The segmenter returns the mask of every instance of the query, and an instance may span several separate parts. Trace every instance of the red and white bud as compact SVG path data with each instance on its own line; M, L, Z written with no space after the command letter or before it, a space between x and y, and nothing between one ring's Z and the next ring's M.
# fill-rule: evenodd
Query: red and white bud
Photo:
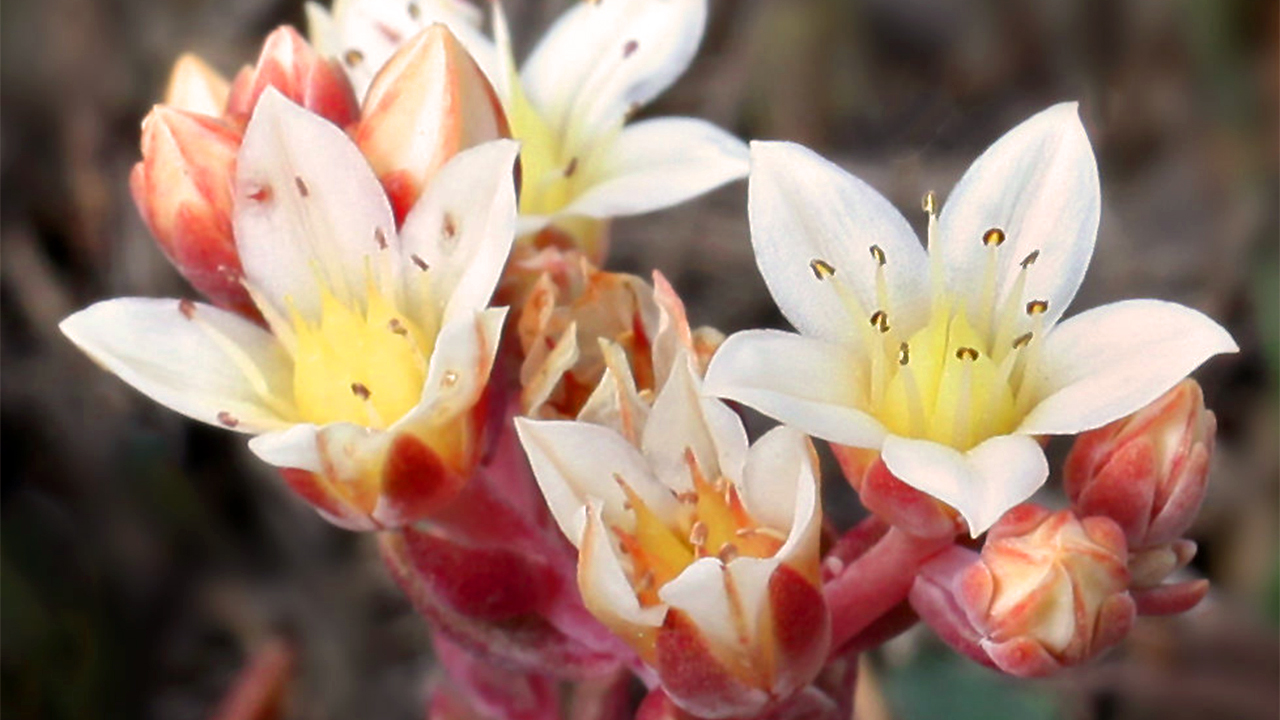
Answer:
M1216 430L1216 417L1204 404L1203 393L1197 382L1187 378L1149 405L1130 416L1078 436L1064 467L1065 487L1075 509L1084 515L1105 515L1118 523L1125 533L1129 546L1135 550L1167 545L1181 538L1192 524L1204 498Z
M462 149L510 135L502 106L484 73L445 25L431 25L400 47L376 76L364 100L363 114L353 136L385 187L399 219L403 218L437 170L450 158Z
M846 479L858 494L863 506L889 524L917 537L926 538L951 537L962 531L965 525L955 510L938 499L901 481L887 467L878 450L831 444L831 448Z
M337 63L318 54L296 30L288 26L280 26L268 36L255 66L242 68L233 81L227 101L225 115L241 123L247 123L265 89L272 86L290 100L344 128L357 121L360 113L359 105L346 74Z
M1043 676L1094 657L1127 635L1135 615L1135 602L1128 592L1127 548L1121 529L1106 517L1079 518L1068 510L1054 513L1027 503L1008 512L990 531L980 554L956 545L925 565L910 592L912 608L952 646L978 661L1016 676Z
M219 118L225 110L230 87L228 80L208 65L199 57L190 53L183 53L174 64L163 100L164 104L178 109Z
M243 271L232 233L231 207L232 187L236 156L241 142L241 130L216 118L159 104L143 119L141 140L142 160L135 165L130 176L130 188L139 212L165 254L185 278L198 290L218 305L254 317L257 312L242 284Z

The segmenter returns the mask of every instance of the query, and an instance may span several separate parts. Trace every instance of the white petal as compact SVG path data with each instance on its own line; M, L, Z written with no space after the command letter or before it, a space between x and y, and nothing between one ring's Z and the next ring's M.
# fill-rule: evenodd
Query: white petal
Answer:
M566 536L575 542L581 535L581 509L592 497L602 501L605 520L611 525L629 529L634 527L634 515L625 508L626 496L615 478L620 476L660 518L674 518L676 507L674 496L653 477L645 460L638 450L619 435L608 428L574 421L538 421L516 418L516 428L541 490L557 522Z
M1097 427L1129 414L1150 403L1215 354L1237 352L1238 346L1221 326L1198 311L1177 304L1155 300L1128 300L1092 309L1064 321L1049 333L1040 354L1041 362L1035 377L1037 394L1043 398L1024 419L1018 431L1031 434L1070 434Z
M584 602L589 609L617 632L617 624L623 624L643 628L660 626L667 610L661 606L642 608L614 547L611 534L606 526L599 501L592 501L589 506L578 511L586 518L581 537L571 536L582 549L579 560L578 579Z
M446 421L472 408L479 399L490 376L507 310L503 307L488 309L446 324L437 337L419 404L395 424L392 429L429 418L435 421Z
M752 142L748 205L752 242L758 266L775 301L788 320L802 333L834 341L856 342L873 311L886 310L890 324L907 335L926 321L929 304L927 255L906 220L886 199L860 180L806 148L790 142ZM879 246L886 261L887 308L877 299L876 262L871 246ZM824 261L836 270L833 278L819 279L810 265L815 260ZM851 308L850 296L856 298L857 308Z
M939 219L939 238L947 281L952 290L969 299L971 318L981 297L990 249L983 245L982 236L991 228L1001 228L1007 237L997 254L997 298L1005 298L1020 269L1020 263L1036 250L1040 255L1028 271L1025 294L1016 301L1045 300L1050 304L1044 325L1049 326L1062 314L1079 287L1093 251L1100 214L1100 193L1096 163L1089 140L1079 119L1076 103L1063 103L1044 110L1012 129L983 153L966 172L948 198Z
M820 525L821 516L817 502L817 481L812 464L809 446L804 435L792 428L780 425L762 436L749 450L740 486L743 493L743 500L752 517L763 524L789 535L808 533L815 517Z
M681 76L696 53L706 21L706 0L613 0L601 3L577 3L554 24L535 49L522 69L523 86L532 102L574 149L580 140L588 140L619 126L628 111L649 101Z
M252 452L265 462L276 467L285 468L295 468L315 473L324 473L323 460L317 446L316 438L321 428L315 424L304 423L295 425L284 430L263 434L250 440L249 447Z
M395 223L384 190L358 148L339 127L285 99L278 91L270 87L262 96L247 127L237 160L234 228L237 245L248 282L282 313L287 313L290 301L305 318L317 318L322 282L341 300L363 297L369 268L382 278L395 250L379 248L395 239Z
M616 431L629 442L639 447L641 434L646 426L650 408L648 404L639 394L625 351L619 345L598 337L598 343L606 368L601 379L578 413L578 420L608 427Z
M888 469L903 482L944 502L956 509L967 522L973 538L983 533L1009 509L1030 497L1044 482L1048 475L1048 466L1042 448L1033 438L1023 435L1006 435L991 438L965 453L931 441L889 436L882 447L882 457Z
M407 216L401 234L402 269L412 283L420 281L415 275L421 272L414 255L428 266L430 293L444 310L444 322L468 316L487 305L504 266L515 235L516 203L513 175L518 144L510 140L496 140L461 152L444 165Z
M676 205L730 182L746 176L748 169L748 151L745 143L723 130L705 121L689 118L659 118L626 126L615 141L603 145L587 159L580 170L586 189L560 213L604 218L644 213Z
M712 481L722 475L735 479L739 477L747 448L747 435L737 415L722 402L700 394L700 385L685 358L677 362L654 402L642 434L641 447L658 477L679 493L693 488L685 456L686 449L692 452L702 473Z
M445 24L490 78L495 77L489 72L497 67L496 54L492 43L477 29L483 17L477 7L461 0L415 0L415 14L409 14L409 2L389 2L385 0L346 0L334 5L328 34L323 36L318 34L324 27L312 24L312 38L321 52L338 58L351 79L357 98L363 99L374 77L396 50L418 32L434 23ZM352 50L358 51L358 56L348 56Z
M661 601L686 613L710 643L717 645L722 652L749 655L758 636L760 614L768 602L767 583L778 563L776 559L739 558L731 561L728 567L715 558L706 557L695 561L657 592ZM727 586L733 584L734 592L730 593ZM739 629L747 631L743 638Z
M182 414L205 423L251 434L286 427L290 422L264 403L264 393L286 402L292 397L290 356L269 332L237 315L208 305L170 299L122 298L97 303L66 318L59 326L62 332L96 362L154 400Z
M806 433L831 442L858 447L877 448L884 438L885 430L879 422L859 408L861 401L857 390L859 357L843 347L820 340L775 330L754 330L736 333L728 338L713 356L703 387L706 393L738 401Z

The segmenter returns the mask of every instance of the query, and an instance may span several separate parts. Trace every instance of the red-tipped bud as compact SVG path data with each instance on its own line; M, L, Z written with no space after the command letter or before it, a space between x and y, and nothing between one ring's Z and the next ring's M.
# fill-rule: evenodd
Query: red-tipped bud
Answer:
M1203 392L1194 380L1187 379L1135 414L1079 436L1065 464L1065 487L1075 509L1083 515L1104 515L1116 521L1124 531L1130 546L1136 549L1165 545L1179 539L1193 523L1205 494L1216 429L1215 415L1204 407Z
M980 555L957 545L926 564L912 589L910 601L920 616L956 649L985 664L1017 676L1043 676L1090 659L1126 636L1136 612L1134 599L1128 593L1127 547L1121 529L1106 517L1079 518L1067 510L1053 513L1030 504L1011 509L990 531Z
M166 255L193 286L217 304L249 315L256 315L255 307L241 284L242 271L231 228L231 189L235 160L241 137L239 131L212 117L159 105L143 121L141 146L143 159L134 166L130 179L131 192L140 213Z
M197 56L185 52L174 64L164 98L164 104L178 109L215 117L221 117L226 106L230 87L229 82Z
M961 531L964 526L955 510L933 497L902 482L887 468L878 451L832 444L831 448L847 480L858 493L862 505L886 522L912 535L923 538L950 537Z
M326 59L316 52L295 29L282 25L267 37L256 65L242 70L234 79L227 102L226 115L246 123L266 87L274 87L289 99L344 128L359 118L359 105L346 74L336 62Z
M399 220L403 219L437 170L457 152L487 141L510 136L502 106L484 73L445 25L431 25L401 47L376 76L366 96L363 115L354 138L383 183Z

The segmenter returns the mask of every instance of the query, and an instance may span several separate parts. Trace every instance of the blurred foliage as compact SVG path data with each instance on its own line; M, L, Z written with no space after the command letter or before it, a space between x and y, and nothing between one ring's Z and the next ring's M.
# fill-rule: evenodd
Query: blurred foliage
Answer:
M883 674L884 691L899 720L934 720L938 718L953 720L989 720L993 718L1017 718L1021 720L1058 720L1062 716L1056 696L1042 683L1018 681L959 658L939 642L926 642L901 666L890 666Z

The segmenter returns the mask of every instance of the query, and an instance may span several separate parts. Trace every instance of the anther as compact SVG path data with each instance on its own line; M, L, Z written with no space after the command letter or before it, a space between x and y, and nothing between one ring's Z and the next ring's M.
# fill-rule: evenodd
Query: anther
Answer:
M371 392L367 386L359 382L355 382L350 385L351 392L356 396L363 400L369 400L371 396Z
M576 171L579 162L577 157L572 157L562 173L567 178L573 176Z
M812 259L809 266L816 279L823 280L831 277L835 275L836 269L830 264L824 260L820 259Z
M871 255L878 265L882 267L886 265L886 256L883 250L877 245L872 245L869 249Z
M388 246L388 242L386 232L380 226L374 230L374 239L380 249L386 249Z
M1033 316L1042 314L1048 311L1049 305L1046 300L1032 300L1026 304L1025 310L1027 315Z
M407 328L404 325L399 318L392 317L388 323L388 329L394 334L402 336L407 336L408 332Z
M997 247L1003 244L1006 238L1004 231L999 228L991 228L984 233L982 237L982 241L984 245L990 247L994 246Z
M410 257L415 266L421 271L425 272L429 269L429 265L418 254L414 253Z
M910 360L910 349L907 342L902 342L899 347L898 358L899 365L904 366L908 365Z
M624 44L623 51L623 57L627 58L634 54L638 48L638 41L631 39Z
M407 7L407 11L410 18L415 21L419 20L420 16L420 9L417 2L410 2Z
M888 322L888 316L886 312L882 310L878 310L872 314L869 321L871 326L876 328L882 333L887 333L890 329Z
M219 423L229 428L236 428L239 424L239 420L227 411L218 411L216 418Z
M692 545L698 548L704 547L708 538L709 531L706 525L701 521L695 521L690 529L689 541Z
M733 543L727 543L722 546L717 554L718 559L724 564L727 564L740 555L738 549Z
M178 308L181 315L188 320L193 320L196 310L196 306L194 302L185 298L178 301Z
M979 352L975 348L969 347L961 347L956 350L955 355L957 359L962 360L976 361L979 357Z
M921 206L923 211L932 216L937 214L937 195L932 191L927 191L923 197Z
M1024 269L1026 269L1032 265L1034 265L1040 255L1040 251L1037 249L1028 254L1020 263L1020 266Z
M309 188L303 179L299 176L295 176L295 184L298 192L301 197L305 198L309 196Z
M450 387L457 383L459 376L457 372L452 370L449 370L444 373L441 383L442 387Z
M457 231L456 222L451 213L444 213L442 232L446 239L451 238L455 235Z
M359 49L349 49L344 56L344 62L349 66L354 66L360 63L364 59L364 55Z
M1026 332L1015 339L1012 344L1013 349L1020 349L1030 343L1033 337L1033 332Z

